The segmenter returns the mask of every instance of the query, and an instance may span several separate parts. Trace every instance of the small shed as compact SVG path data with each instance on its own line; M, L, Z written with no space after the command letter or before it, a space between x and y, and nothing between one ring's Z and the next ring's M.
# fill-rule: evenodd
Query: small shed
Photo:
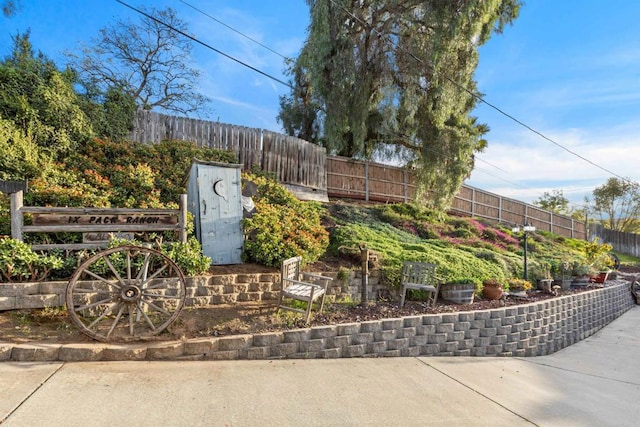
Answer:
M212 259L212 265L238 264L242 262L242 254L244 238L242 228L243 211L241 195L241 165L202 161L194 159L189 170L187 187L188 211L194 216L195 234L202 246L203 253Z

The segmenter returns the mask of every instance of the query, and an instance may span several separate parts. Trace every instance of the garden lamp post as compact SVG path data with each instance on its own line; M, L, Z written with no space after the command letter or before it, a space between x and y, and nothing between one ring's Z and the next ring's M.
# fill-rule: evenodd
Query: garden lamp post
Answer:
M527 223L523 226L522 230L524 233L524 279L528 281L527 258L527 236L529 232L533 232L537 229L532 224ZM519 226L516 226L511 229L515 233L519 233L521 230Z

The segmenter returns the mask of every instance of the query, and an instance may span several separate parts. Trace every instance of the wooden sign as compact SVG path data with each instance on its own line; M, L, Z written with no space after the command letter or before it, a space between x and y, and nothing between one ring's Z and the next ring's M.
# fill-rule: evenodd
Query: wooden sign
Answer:
M141 214L129 215L124 214L108 215L68 215L44 213L33 213L33 225L91 225L89 226L109 225L174 225L178 223L178 219L176 215L164 215L160 214L148 215Z

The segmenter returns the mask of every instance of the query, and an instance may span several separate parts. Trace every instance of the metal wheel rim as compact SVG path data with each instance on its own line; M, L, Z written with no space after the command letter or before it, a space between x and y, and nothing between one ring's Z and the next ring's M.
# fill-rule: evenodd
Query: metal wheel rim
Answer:
M157 250L136 246L128 245L108 249L97 253L81 264L76 270L69 281L66 291L66 304L69 315L74 324L85 334L99 341L125 341L140 340L157 335L169 326L178 316L184 305L185 295L185 277L175 262Z

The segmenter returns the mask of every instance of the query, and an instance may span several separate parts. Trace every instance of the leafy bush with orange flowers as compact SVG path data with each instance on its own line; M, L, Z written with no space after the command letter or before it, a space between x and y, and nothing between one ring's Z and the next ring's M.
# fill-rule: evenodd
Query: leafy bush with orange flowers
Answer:
M250 218L244 220L245 244L245 257L250 261L269 266L278 267L283 260L291 257L300 255L305 263L313 262L319 259L326 251L329 241L328 233L321 223L321 214L324 210L319 203L300 201L282 185L267 177L249 173L245 173L243 178L257 184L257 195L253 198L257 212Z

